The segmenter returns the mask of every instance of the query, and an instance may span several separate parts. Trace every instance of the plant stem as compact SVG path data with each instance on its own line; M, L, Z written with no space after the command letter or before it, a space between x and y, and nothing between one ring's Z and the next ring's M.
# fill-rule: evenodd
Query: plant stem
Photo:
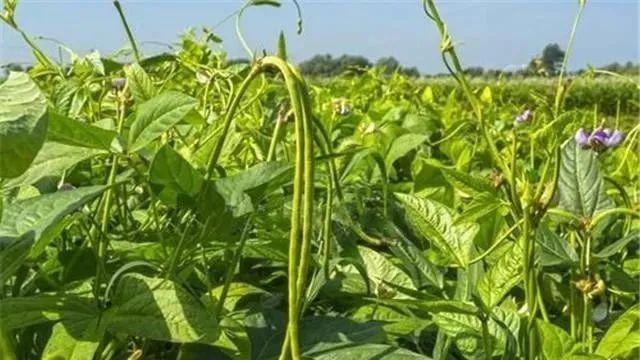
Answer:
M123 11L119 1L117 0L113 0L113 4L118 12L119 16L124 27L131 47L132 47L133 52L136 62L140 63L141 57L136 43L131 30L127 22Z
M277 146L278 140L280 136L282 126L284 121L282 119L278 118L275 125L272 136L266 160L267 162L276 160L275 159L276 148Z
M117 173L118 165L118 154L114 154L111 158L112 163L107 181L107 185L108 187L103 196L102 201L102 214L100 226L100 238L97 251L98 260L96 276L96 294L99 294L102 283L103 285L106 270L107 252L109 239L107 235L112 198L114 190L113 189ZM121 134L124 123L126 110L126 103L122 98L118 97L117 118L118 118L117 133Z
M488 318L485 316L481 319L482 327L482 334L485 359L487 360L491 360L493 351L492 346L491 335L489 332L488 322Z
M230 287L230 285L241 258L243 249L246 242L248 230L249 230L252 218L248 218L246 222L241 235L236 251L233 256L230 262L226 265L227 267L224 279L223 287L219 298L216 303L216 306L214 312L214 318L219 319L222 310Z
M571 54L574 39L576 31L584 9L586 1L580 0L579 3L579 8L575 18L573 24L566 50L563 60L558 78L556 94L555 99L554 110L554 114L556 118L558 116L561 109L562 101L566 94L566 89L564 89L563 81L569 58Z
M525 344L526 358L530 360L535 359L537 354L535 330L534 326L537 309L537 298L536 294L537 290L535 268L535 239L532 235L531 210L530 205L525 202L523 209L523 213L524 219L522 229L522 246L524 254L523 274L525 293L525 302L527 307L528 313L527 329L523 343Z

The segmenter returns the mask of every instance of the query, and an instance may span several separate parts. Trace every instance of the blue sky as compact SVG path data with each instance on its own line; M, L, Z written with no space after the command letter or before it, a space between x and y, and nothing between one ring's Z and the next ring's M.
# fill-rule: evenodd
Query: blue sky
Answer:
M245 36L252 49L274 51L278 32L283 29L287 36L290 56L295 61L305 60L315 54L346 54L363 55L373 60L385 56L394 56L405 66L416 66L423 72L432 73L444 71L438 51L438 39L436 30L423 14L420 0L301 0L304 22L303 35L296 35L296 12L289 0L284 0L281 8L260 7L248 10L242 21ZM437 4L454 37L465 66L482 66L486 68L515 69L524 65L548 43L556 42L565 47L579 0L439 0ZM21 0L16 17L25 30L33 36L45 36L59 40L80 54L96 48L103 54L108 54L126 45L126 37L110 0ZM575 69L589 64L598 66L613 62L637 61L639 57L640 0L588 0L583 19L578 30L570 66ZM144 41L175 42L179 34L188 27L214 26L242 4L239 0L180 1L176 0L121 0L137 40L143 43L143 52L148 55L162 51L163 47ZM0 63L29 61L31 56L20 37L4 25L0 25ZM246 56L234 32L234 20L223 23L213 31L224 40L222 47L234 57ZM56 47L53 43L42 41L43 48L55 54Z

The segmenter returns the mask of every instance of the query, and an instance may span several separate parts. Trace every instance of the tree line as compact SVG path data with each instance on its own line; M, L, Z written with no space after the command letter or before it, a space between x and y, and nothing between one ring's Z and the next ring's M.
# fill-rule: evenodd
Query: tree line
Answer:
M362 73L374 67L381 69L387 75L397 72L411 77L430 76L434 77L449 76L448 72L432 75L423 74L415 67L404 67L398 60L391 56L381 58L374 62L361 55L343 55L336 57L329 54L323 55L316 55L309 59L299 63L300 70L305 76L320 77L332 77L348 72L354 74ZM535 56L526 67L517 70L493 69L486 69L476 66L466 68L466 73L470 76L492 78L503 76L507 77L516 76L522 77L543 76L555 76L559 72L565 53L558 44L553 43L545 46L539 55ZM624 64L616 62L597 68L599 69L627 75L640 75L640 64L629 61ZM9 63L1 66L0 79L3 72L28 70L29 66L13 63ZM228 64L239 63L249 63L249 59L231 59ZM581 69L574 73L579 74L587 70Z

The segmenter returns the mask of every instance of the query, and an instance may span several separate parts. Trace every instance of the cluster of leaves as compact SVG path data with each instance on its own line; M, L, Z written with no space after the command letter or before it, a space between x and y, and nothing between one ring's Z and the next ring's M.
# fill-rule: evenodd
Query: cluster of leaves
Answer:
M124 65L96 53L73 57L68 67L42 61L27 73L12 73L0 86L0 357L4 359L75 359L166 358L189 359L276 359L286 336L288 244L295 178L292 164L298 155L286 84L280 76L265 72L249 85L227 133L223 121L252 66L228 63L224 54L210 50L217 37L189 32L183 37L177 51ZM356 77L346 75L310 85L316 149L310 274L302 300L299 343L304 357L316 359L510 359L526 357L525 341L540 343L540 359L633 359L640 354L638 283L640 272L638 206L640 157L637 151L640 128L625 116L609 120L629 134L624 146L602 155L576 145L571 139L576 129L590 125L594 114L590 106L555 115L549 97L531 91L526 102L503 101L495 87L475 87L500 157L524 170L514 175L514 190L504 186L506 174L497 171L471 107L459 101L456 89L443 93L399 73L386 74L373 68ZM526 262L518 213L506 199L539 179L550 208L533 231L534 261ZM537 268L539 317L528 323L523 268L527 262ZM540 165L552 156L562 142L556 179L546 177ZM515 126L513 117L535 103L534 118L524 126ZM224 144L215 167L208 169L218 144Z

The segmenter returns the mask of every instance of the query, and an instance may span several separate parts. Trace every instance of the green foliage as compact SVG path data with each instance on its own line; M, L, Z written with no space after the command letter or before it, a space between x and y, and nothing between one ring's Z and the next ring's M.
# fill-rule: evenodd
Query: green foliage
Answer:
M598 72L569 74L566 90L556 79L503 74L496 80L490 70L461 68L453 39L432 0L426 0L425 9L442 37L441 54L456 77L413 78L417 72L388 57L371 64L366 58L319 56L295 68L281 33L277 55L230 61L220 47L221 39L209 29L185 31L172 53L143 58L137 48L103 56L94 51L81 56L70 51L69 66L56 65L23 33L39 62L24 73L12 73L0 86L0 353L1 359L390 359L549 359L634 359L640 354L638 322L639 232L637 77ZM575 145L574 136L579 127L589 131L600 125L626 133L619 147L594 149ZM548 47L540 64L548 74L558 70L560 47ZM14 3L6 2L2 20L15 30ZM136 43L122 8L115 2L132 49ZM281 5L280 1L247 1L257 11ZM532 113L526 121L513 123L527 109Z
M558 188L559 202L560 207L582 218L591 218L599 212L608 208L612 207L613 203L606 193L604 187L604 181L600 172L597 156L595 152L582 148L573 141L569 141L563 148L562 157Z
M45 98L37 86L26 73L18 73L12 72L7 80L0 85L0 103L2 107L0 111L0 178L11 178L19 176L28 168L43 144L47 131L48 118Z

